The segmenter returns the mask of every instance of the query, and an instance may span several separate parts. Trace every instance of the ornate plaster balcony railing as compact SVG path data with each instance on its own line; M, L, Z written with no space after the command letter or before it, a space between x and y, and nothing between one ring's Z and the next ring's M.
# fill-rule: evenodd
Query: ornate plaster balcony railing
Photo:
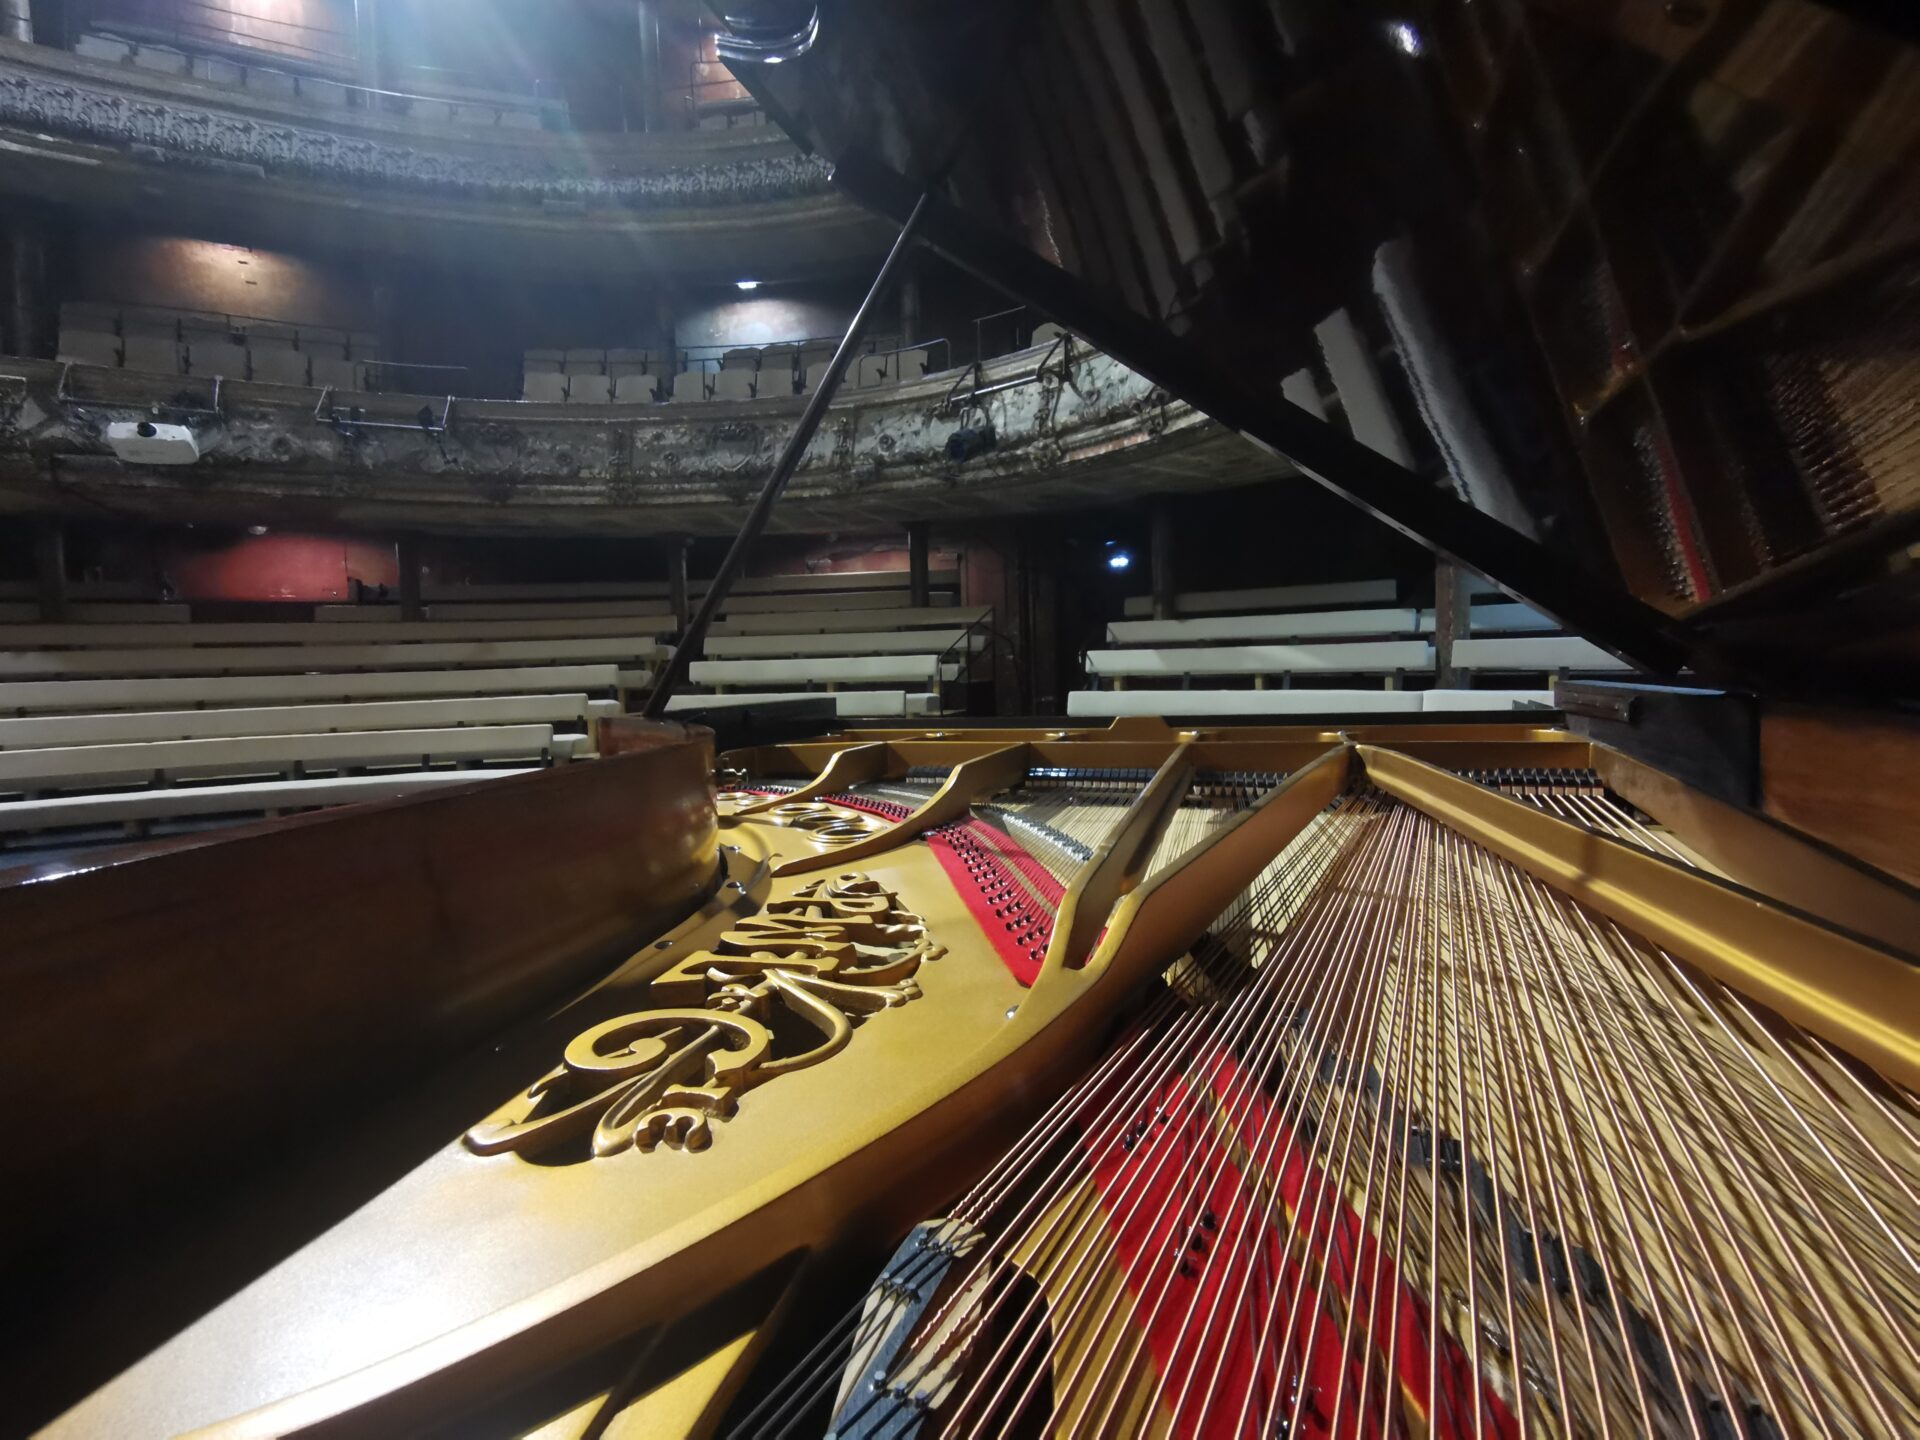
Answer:
M412 526L444 531L731 534L796 420L806 397L663 405L570 405L389 395L334 395L318 410L315 390L258 383L206 381L0 357L0 510L112 513L147 519ZM955 371L889 387L841 392L775 514L774 528L803 532L1111 503L1131 496L1225 487L1276 473L1276 461L1105 355L1038 347L990 362L975 379ZM196 464L168 467L124 465L105 439L111 422L152 418L189 425L201 452ZM947 440L962 426L992 428L993 448L960 462L947 457Z
M666 263L731 279L756 260L761 274L823 269L883 244L886 230L831 193L825 167L771 127L637 136L429 125L375 109L332 106L116 65L30 44L0 42L0 188L80 204L126 206L130 183L158 216L201 221L242 210L251 231L427 256L452 246L471 264L474 231L492 232L514 252L499 259L564 273Z

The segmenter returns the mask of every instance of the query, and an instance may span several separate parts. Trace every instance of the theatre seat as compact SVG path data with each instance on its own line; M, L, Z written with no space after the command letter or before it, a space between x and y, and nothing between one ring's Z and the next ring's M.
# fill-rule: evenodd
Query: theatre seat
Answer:
M717 372L713 378L711 398L715 400L745 400L755 398L757 376L752 370L727 368Z

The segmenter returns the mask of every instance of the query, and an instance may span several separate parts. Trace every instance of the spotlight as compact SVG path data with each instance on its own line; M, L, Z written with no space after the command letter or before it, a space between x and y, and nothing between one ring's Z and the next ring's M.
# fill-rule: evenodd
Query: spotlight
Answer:
M1129 552L1123 549L1114 549L1107 554L1106 561L1107 567L1111 570L1117 572L1125 571L1130 568L1132 558Z
M1387 27L1389 37L1397 47L1410 56L1420 56L1423 50L1423 43L1419 32L1413 25L1403 22L1395 22Z
M269 527L261 524L255 524L247 527L247 533L252 536L263 536L269 533Z
M991 425L983 423L979 425L960 427L949 436L945 445L945 453L948 460L958 464L993 449L998 441Z
M742 279L735 282L737 288L742 291L751 291L757 289L761 282L755 279Z

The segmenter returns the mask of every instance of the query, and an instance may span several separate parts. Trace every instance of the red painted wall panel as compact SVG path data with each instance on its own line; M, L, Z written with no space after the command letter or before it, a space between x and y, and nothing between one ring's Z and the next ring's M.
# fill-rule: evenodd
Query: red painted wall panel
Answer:
M161 542L161 568L180 599L191 602L266 601L317 603L346 602L352 598L351 581L397 588L398 578L395 551L391 542L352 538L278 533L202 542L188 536Z

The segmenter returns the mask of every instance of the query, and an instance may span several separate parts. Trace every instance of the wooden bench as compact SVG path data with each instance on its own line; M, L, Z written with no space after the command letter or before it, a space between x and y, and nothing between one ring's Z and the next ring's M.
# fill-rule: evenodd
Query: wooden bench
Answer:
M425 623L538 621L627 620L629 633L657 625L661 630L672 629L675 618L666 603L652 600L589 600L536 603L480 602L431 604L424 607ZM316 622L367 624L424 623L403 621L401 607L397 604L325 605L315 608Z
M0 792L43 792L125 781L130 777L286 774L297 769L341 770L371 766L426 768L445 762L516 761L522 764L572 759L578 737L556 737L548 724L209 738L0 751Z
M776 686L845 684L879 686L913 684L925 689L958 677L960 665L944 661L936 654L907 655L813 657L801 659L751 659L694 661L689 667L689 678L694 684L718 686Z
M1209 644L1225 641L1245 643L1333 637L1386 636L1411 636L1421 633L1423 613L1412 608L1363 608L1345 610L1167 620L1115 621L1107 626L1108 643L1121 646L1177 646Z
M1470 634L1556 631L1560 628L1553 620L1530 606L1515 602L1474 604L1468 608L1468 629ZM1423 628L1430 631L1434 624L1434 612L1423 611Z
M478 601L527 603L549 601L658 599L669 594L668 581L593 581L480 583L472 584L442 583L426 580L422 586L422 600L461 602Z
M952 652L976 653L986 646L986 636L960 629L936 630L780 634L710 636L704 645L708 658L764 658L830 656L854 652L865 654Z
M665 580L631 581L504 582L469 584L427 582L423 587L423 598L430 601L535 601L657 599L670 595L670 583ZM732 595L824 594L881 590L908 590L911 581L906 570L874 570L739 578L733 583ZM957 569L930 569L927 583L936 590L957 588L960 577ZM697 598L713 583L710 577L690 577L688 590Z
M73 580L67 585L68 599L75 602L129 602L143 606L162 604L158 587L148 582L115 580ZM0 599L32 601L37 598L37 582L30 580L0 581Z
M747 577L736 582L732 593L745 594L840 592L871 590L908 589L910 584L909 572L902 570L877 570L870 571L828 572L802 575ZM929 569L928 584L933 589L958 587L960 578L958 569ZM697 578L691 582L696 593L703 593L711 581Z
M772 702L803 699L834 701L837 718L860 718L939 714L939 697L934 694L881 689L835 692L801 691L714 695L680 694L670 698L666 708L668 713L684 712L715 708L737 708Z
M848 632L934 628L970 627L984 623L993 614L990 606L947 606L874 608L843 610L796 610L788 612L752 612L713 621L710 635L755 635Z
M518 641L477 641L380 645L223 646L0 652L0 677L34 677L171 676L337 670L387 670L601 662L649 662L665 657L652 636Z
M184 604L136 602L100 602L96 603L76 603L69 606L71 621L84 624L115 624L158 625L187 623L190 618L190 607ZM27 601L0 601L0 624L36 624L42 619L39 604Z
M462 725L501 726L540 724L559 729L582 729L591 740L596 719L621 712L617 701L590 699L583 694L538 695L360 702L260 707L0 718L0 752L18 749L186 739L394 730L438 730Z
M628 617L502 621L367 622L346 633L335 627L307 622L240 622L169 625L93 624L47 624L0 626L0 652L42 649L181 646L395 644L556 639L615 638L629 640L643 636L652 644L673 628L671 617L662 617L657 631Z
M1615 672L1631 670L1628 664L1588 641L1571 635L1527 638L1461 639L1453 643L1453 663L1459 670L1507 673Z
M1242 612L1320 609L1347 606L1391 606L1397 597L1397 585L1392 579L1283 586L1252 589L1179 593L1174 598L1175 617ZM1152 596L1128 597L1122 610L1127 617L1150 618L1154 612Z
M910 591L904 586L894 589L841 593L803 594L734 594L727 598L722 613L731 616L867 609L893 609L910 608ZM958 600L951 592L935 592L929 595L930 609L954 606Z
M1418 713L1422 708L1421 692L1398 690L1310 689L1240 690L1117 690L1077 691L1069 693L1067 713L1070 718L1111 718L1125 716L1190 716L1393 714Z
M610 664L512 667L503 669L398 671L357 673L134 679L82 679L0 682L0 714L47 713L341 701L414 697L615 692L646 687L651 673Z
M1361 715L1460 712L1494 713L1552 704L1551 692L1498 690L1406 690L1294 689L1282 690L1077 691L1069 694L1067 714L1072 718L1108 718L1143 715L1182 717L1301 715Z
M1386 674L1430 671L1433 665L1433 647L1426 641L1360 641L1334 644L1291 646L1284 645L1224 646L1190 649L1133 649L1092 651L1087 654L1088 674L1120 680L1136 678L1177 678L1195 675Z
M1534 705L1552 707L1555 702L1552 690L1456 689L1434 689L1421 693L1423 712L1440 712L1500 711L1525 708Z
M287 781L152 788L95 795L62 796L0 803L0 834L220 815L273 814L390 798L437 787L473 784L530 772L526 769L505 768L490 770L442 770Z

